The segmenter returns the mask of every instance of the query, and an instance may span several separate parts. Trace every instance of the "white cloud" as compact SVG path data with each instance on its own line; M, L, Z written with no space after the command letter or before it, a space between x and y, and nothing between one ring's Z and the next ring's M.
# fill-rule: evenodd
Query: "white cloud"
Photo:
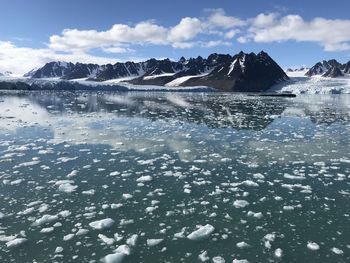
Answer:
M228 29L245 25L246 23L245 21L235 17L226 15L224 10L222 9L214 9L210 15L208 19L209 26L214 27L219 27L223 28Z
M93 56L85 53L80 53L60 54L49 49L38 49L23 47L18 47L12 43L7 41L0 41L0 71L5 71L7 70L19 74L23 74L31 70L32 68L42 66L46 63L52 61L64 61L90 63L103 64L110 63L114 63L118 60L109 58Z
M174 27L170 29L168 36L168 40L171 42L176 42L174 43L186 41L193 39L196 36L203 31L203 25L201 21L197 18L193 18L187 17L182 19L181 19L180 23Z
M350 50L350 20L315 18L310 21L306 21L299 15L288 15L283 17L279 17L275 14L269 14L267 15L261 14L251 20L251 25L248 30L248 32L241 40L245 39L247 40L251 39L257 42L269 43L272 42L279 42L293 40L299 42L314 42L319 44L324 47L324 50L329 51L339 51Z
M63 51L84 51L95 48L108 48L122 43L139 44L153 44L155 45L166 44L167 40L167 29L161 26L159 26L151 22L146 21L137 24L133 27L122 24L114 24L109 30L105 31L88 30L68 29L63 30L62 35L54 35L50 37L49 47L54 50Z
M170 45L175 48L190 48L195 45L191 42L201 41L197 39L199 35L215 35L219 37L233 38L236 33L238 32L236 28L245 25L245 21L231 16L227 16L222 9L215 9L210 11L206 17L201 19L194 17L188 17L182 18L178 24L170 27L166 27L156 24L152 21L147 21L141 22L133 26L122 24L116 24L106 31L67 29L63 30L61 34L51 36L48 47L54 50L67 52L74 51L87 51L91 49L99 48L105 51L110 52L114 51L118 52L129 51L118 47L122 44L133 45Z
M237 29L233 29L225 33L225 38L230 39L231 39L235 36L241 31Z

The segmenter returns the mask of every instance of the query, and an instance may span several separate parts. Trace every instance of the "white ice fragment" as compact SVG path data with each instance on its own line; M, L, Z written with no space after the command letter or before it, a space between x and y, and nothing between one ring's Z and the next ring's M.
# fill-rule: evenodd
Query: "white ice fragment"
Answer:
M68 234L63 237L64 242L65 241L68 241L72 239L74 236L74 234L70 233L72 234Z
M4 218L5 218L5 214L1 212L0 213L0 220Z
M208 261L210 258L209 259L207 251L203 251L202 253L198 255L198 259L202 262Z
M247 243L243 241L241 242L239 242L235 245L239 248L246 248L251 246Z
M101 230L106 229L111 227L115 222L114 220L110 218L105 218L107 219L104 219L96 221L89 223L89 226L94 229L99 230Z
M311 250L319 250L320 247L319 246L316 242L309 241L307 244L307 248Z
M57 221L59 219L58 215L52 215L46 214L44 215L40 218L34 221L33 226L39 226L44 224L54 222L52 221Z
M249 205L249 202L245 200L235 200L233 204L235 208L243 208Z
M75 235L80 236L85 235L90 231L86 229L81 228L83 229L79 229L76 233Z
M21 245L27 241L27 239L25 238L16 238L11 240L7 242L6 241L6 245L8 248L17 247Z
M164 240L162 239L147 239L147 246L151 247L155 246L159 244Z
M147 175L146 176L142 176L137 179L136 182L148 182L153 180L153 178L151 176Z
M127 199L131 199L133 196L133 195L126 193L127 194L123 194L122 197L127 200Z
M201 227L187 236L188 239L193 240L201 240L209 237L211 233L213 233L215 229L212 225L208 224L205 224L207 225Z
M78 187L79 186L73 185L70 183L62 183L64 184L60 184L58 190L66 193L71 193L75 191Z
M115 240L114 238L110 238L102 234L99 234L98 236L102 241L108 245L113 245L115 241Z
M89 189L91 190L82 191L82 194L87 195L94 195L95 194L95 190L93 189Z
M121 263L124 259L125 258L125 254L121 253L116 253L112 254L109 254L102 259L101 262L106 263Z
M220 256L217 256L212 259L213 263L225 263L225 259L224 258Z
M40 231L40 233L46 233L44 234L50 233L54 231L54 227L48 227L46 228L42 228Z
M55 252L56 253L61 253L64 249L61 247L56 247Z
M138 237L138 236L137 234L133 234L130 238L127 239L126 244L132 247L136 245Z
M332 252L338 255L345 253L342 251L344 250L338 249L340 248L333 247L331 250Z
M281 248L277 248L274 253L275 257L280 258L282 257L283 252Z
M111 209L117 209L123 206L123 205L119 203L117 204L112 204L110 205Z
M65 177L70 178L76 176L78 174L78 170L73 170Z

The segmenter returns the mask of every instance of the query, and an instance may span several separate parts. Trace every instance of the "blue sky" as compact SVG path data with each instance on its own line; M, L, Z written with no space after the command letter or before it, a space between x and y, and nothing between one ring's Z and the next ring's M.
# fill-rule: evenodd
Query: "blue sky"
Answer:
M193 57L200 55L204 57L213 52L234 54L240 51L250 52L267 51L282 67L305 65L309 66L320 60L334 58L342 62L350 61L350 1L345 0L331 1L315 0L303 1L276 0L214 1L205 0L197 1L168 1L150 0L146 1L68 0L53 1L41 0L24 1L16 0L2 0L0 6L0 71L9 70L23 73L33 67L52 60L63 60L102 63L130 60L143 60L152 57L178 59L182 56Z

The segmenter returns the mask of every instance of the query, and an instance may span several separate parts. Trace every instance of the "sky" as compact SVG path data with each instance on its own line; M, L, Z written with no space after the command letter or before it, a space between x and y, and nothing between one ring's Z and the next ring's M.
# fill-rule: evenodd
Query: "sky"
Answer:
M25 73L50 61L65 61L103 64L121 61L141 61L151 58L169 58L177 61L182 55L186 58L199 56L206 57L212 53L236 54L240 51L249 52L258 52L262 50L268 52L273 59L283 67L311 66L320 60L334 58L343 63L350 61L350 0L328 1L316 0L243 0L184 0L171 1L149 0L118 1L106 0L62 0L58 1L40 0L0 0L0 72L5 71L21 74Z

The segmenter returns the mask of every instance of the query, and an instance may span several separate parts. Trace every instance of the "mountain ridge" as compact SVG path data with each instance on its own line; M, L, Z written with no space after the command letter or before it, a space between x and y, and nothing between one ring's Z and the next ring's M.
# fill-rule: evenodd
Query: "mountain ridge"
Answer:
M158 60L153 58L142 62L118 62L114 64L108 64L104 65L63 62L51 62L47 63L42 67L26 74L27 77L34 78L58 78L66 80L83 79L99 82L122 79L126 82L137 85L152 85L173 87L186 86L207 86L225 91L254 92L265 91L275 84L289 79L288 77L278 64L266 53L262 51L257 54L253 53L244 53L242 51L235 55L213 53L206 58L201 57L185 59L183 56L177 61L173 61L169 59Z
M318 76L334 78L344 76L344 74L350 74L350 61L346 63L342 64L336 60L335 59L332 59L328 60L324 60L320 62L318 62L305 73L305 76L311 77L314 76Z

